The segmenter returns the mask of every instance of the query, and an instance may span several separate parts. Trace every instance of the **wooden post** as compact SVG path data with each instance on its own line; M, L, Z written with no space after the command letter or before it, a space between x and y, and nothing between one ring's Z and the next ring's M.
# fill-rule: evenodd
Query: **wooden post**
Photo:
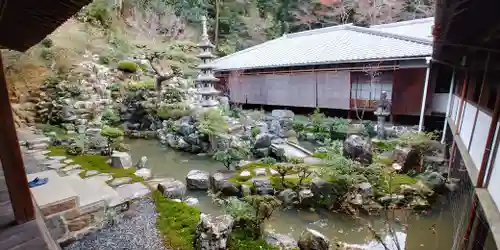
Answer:
M9 99L7 85L4 74L4 69L0 53L0 134L2 134L2 138L0 141L0 158L14 214L17 223L22 224L35 218L33 200L32 202L31 193L28 184L27 177L18 140L16 131L11 107Z

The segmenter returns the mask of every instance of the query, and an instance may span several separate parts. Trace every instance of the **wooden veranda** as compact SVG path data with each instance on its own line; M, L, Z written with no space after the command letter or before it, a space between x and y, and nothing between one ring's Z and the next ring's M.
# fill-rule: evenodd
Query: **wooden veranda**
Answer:
M3 72L4 68L0 56L0 160L1 164L0 179L0 249L55 249L59 248L54 242L47 230L34 202L30 191L21 151L18 140L8 93L7 83ZM23 52L39 42L82 8L90 2L90 0L33 0L17 1L0 0L0 48L15 50Z

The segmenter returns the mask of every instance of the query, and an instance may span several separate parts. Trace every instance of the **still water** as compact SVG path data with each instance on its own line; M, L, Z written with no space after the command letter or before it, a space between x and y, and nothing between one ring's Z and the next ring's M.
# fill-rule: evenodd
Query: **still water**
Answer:
M379 250L384 250L383 246L375 241L372 232L366 228L367 222L371 223L380 236L385 237L386 245L392 249L396 249L394 241L398 241L402 249L411 250L417 249L434 250L452 249L453 229L454 220L452 214L453 207L449 205L446 197L442 197L434 206L433 210L424 215L410 216L397 212L391 215L392 227L398 237L390 238L387 233L387 227L384 223L385 219L378 217L363 218L362 221L353 219L347 216L326 211L292 210L276 211L265 227L278 233L292 235L297 239L302 231L306 228L312 228L322 233L334 242L341 241L368 249ZM143 156L147 156L149 166L156 177L171 177L183 181L190 170L195 169L212 172L221 169L225 169L223 165L205 156L199 156L187 153L178 152L163 146L154 140L129 140L125 142L130 145L132 157L135 163ZM187 194L199 198L201 211L212 214L220 214L222 210L211 202L211 198L207 196L205 192L197 192ZM309 149L312 145L303 145Z

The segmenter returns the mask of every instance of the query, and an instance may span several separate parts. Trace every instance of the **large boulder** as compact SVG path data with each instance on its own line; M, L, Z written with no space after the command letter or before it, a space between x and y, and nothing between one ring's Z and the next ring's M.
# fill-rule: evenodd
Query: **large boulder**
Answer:
M337 199L333 184L329 182L326 180L318 178L314 178L312 181L311 186L311 190L317 203L324 204L325 204L327 208L331 208L334 206Z
M322 234L315 230L311 229L308 228L301 234L299 239L298 244L300 250L328 250L329 248L329 240Z
M180 181L172 179L168 179L158 184L158 190L162 193L164 197L172 199L182 199L184 196L186 191L186 187L184 183Z
M282 191L277 195L277 197L280 201L281 200L283 205L286 206L291 206L297 203L298 201L298 197L297 192L291 189L286 189Z
M267 148L271 146L271 142L272 140L271 136L267 133L261 133L256 136L256 139L254 144L254 148L258 149L263 148Z
M348 136L344 142L344 146L343 151L344 156L357 161L364 164L372 164L372 147L371 143L361 137L360 135L352 135Z
M133 167L132 159L130 155L126 152L124 152L114 151L112 156L111 159L111 163L112 167L116 168L120 168L127 169Z
M274 195L274 189L269 179L256 179L252 181L254 182L253 183L255 191L258 195Z
M186 179L187 188L191 190L208 190L210 186L210 176L208 172L199 170L192 170L187 174Z
M265 241L269 244L277 247L280 249L285 250L296 249L297 247L297 241L292 237L288 235L280 234L269 232L265 232L264 237Z
M419 150L413 149L409 147L396 147L393 152L393 160L397 163L402 167L401 172L406 173L412 170L417 172L418 173L422 172L421 163L421 154Z
M234 219L228 215L223 215L215 217L207 214L200 214L200 220L198 224L194 235L193 242L194 249L207 250L219 250L228 249L228 245L227 245L232 229L234 223Z
M146 156L142 156L141 158L135 166L136 170L137 169L147 168L147 164L148 158Z
M240 196L241 194L240 189L236 184L229 182L229 178L233 176L235 173L234 171L226 170L219 170L212 174L210 178L210 186L213 192L215 193L220 192L225 196Z

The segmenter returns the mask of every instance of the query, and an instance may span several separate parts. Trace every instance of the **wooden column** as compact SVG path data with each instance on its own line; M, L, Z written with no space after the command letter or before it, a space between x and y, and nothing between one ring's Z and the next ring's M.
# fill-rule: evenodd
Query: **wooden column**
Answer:
M7 85L4 74L4 69L0 53L0 132L1 136L0 145L0 158L14 214L17 223L21 224L34 219L35 218L33 200L32 202L31 193L28 184L27 177L18 140L16 131L11 107L9 99Z

